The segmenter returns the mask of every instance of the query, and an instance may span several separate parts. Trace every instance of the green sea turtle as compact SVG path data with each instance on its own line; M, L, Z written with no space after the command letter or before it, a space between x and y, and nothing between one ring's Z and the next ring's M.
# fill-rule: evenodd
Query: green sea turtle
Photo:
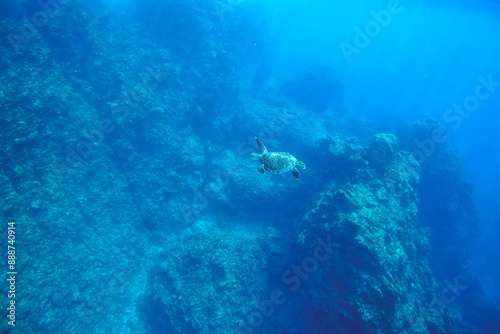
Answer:
M305 165L302 161L298 161L292 154L281 152L268 152L266 148L262 142L256 137L257 143L262 154L252 153L250 158L257 160L260 164L258 168L259 172L263 173L267 171L274 174L280 174L291 170L297 181L300 175L296 165L300 166L303 170L307 167Z

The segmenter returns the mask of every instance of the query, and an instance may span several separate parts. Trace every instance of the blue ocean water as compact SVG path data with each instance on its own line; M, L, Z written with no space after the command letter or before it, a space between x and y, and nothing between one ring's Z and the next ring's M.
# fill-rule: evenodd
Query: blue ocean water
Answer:
M500 2L492 0L473 1L357 0L350 1L168 0L39 0L1 0L0 5L0 99L1 121L0 220L4 249L1 261L4 278L0 295L2 333L500 333L499 211L496 194L500 187L500 139L497 128L500 121Z

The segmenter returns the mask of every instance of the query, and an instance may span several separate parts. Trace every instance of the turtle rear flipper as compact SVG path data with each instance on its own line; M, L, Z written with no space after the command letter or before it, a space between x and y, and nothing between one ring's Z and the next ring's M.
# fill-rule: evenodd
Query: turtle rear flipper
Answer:
M259 165L258 167L258 171L263 174L265 173L265 171L263 167L263 165Z
M298 181L300 174L297 168L295 166L292 170L292 171L293 174Z
M301 161L297 161L297 163L302 169L306 169L306 167L305 163Z
M263 143L256 137L254 138L256 139L260 152L261 150L261 154L266 154L268 152L267 149Z

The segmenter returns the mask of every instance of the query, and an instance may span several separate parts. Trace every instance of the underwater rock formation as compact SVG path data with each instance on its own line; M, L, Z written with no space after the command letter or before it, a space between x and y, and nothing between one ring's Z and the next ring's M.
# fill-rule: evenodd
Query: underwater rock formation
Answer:
M374 166L380 168L385 168L391 161L398 147L399 141L394 135L386 134L379 134L374 137L372 142L368 149L367 154L367 160Z
M402 129L401 140L402 147L411 152L420 160L419 162L422 167L421 182L419 189L419 215L423 223L432 229L432 259L433 269L438 276L450 279L465 272L468 266L468 248L473 239L478 222L477 212L472 197L472 185L466 181L463 172L463 162L459 155L446 140L446 131L439 123L433 120L422 122L409 123ZM435 141L435 132L442 133L443 141ZM446 266L441 265L446 262Z
M397 137L380 133L366 149L353 134L373 134L373 128L352 117L341 116L341 86L332 69L315 66L259 97L247 95L239 75L266 52L265 20L255 19L255 4L244 2L224 12L224 21L210 1L130 1L146 19L143 25L134 22L123 7L115 13L103 9L99 1L75 0L60 8L61 12L15 52L8 38L0 38L0 87L1 131L0 220L17 219L19 252L17 262L23 277L18 286L22 293L17 310L23 317L18 328L22 333L139 333L166 332L233 333L257 310L256 303L269 298L273 288L282 289L291 302L280 306L255 332L276 333L452 332L450 320L434 295L436 284L428 268L429 253L436 263L450 263L450 268L437 268L448 274L458 272L466 262L466 236L474 231L475 218L470 187L464 180L456 157L441 144L420 169L410 154L399 151ZM289 175L261 175L248 154L256 151L254 136L263 134L268 145L290 152L309 164L299 183ZM298 277L290 269L296 260L309 266L319 237L340 244L312 271L298 289L290 291ZM413 139L422 141L431 136L435 125L421 122L400 135L399 149L414 150ZM16 14L15 21L0 22L3 37L26 28ZM236 223L270 227L262 233L233 232ZM214 218L213 228L204 230L191 228L207 216ZM22 3L32 15L40 10L38 1ZM254 81L260 90L270 72ZM431 235L420 223L433 227Z
M478 323L485 327L480 318L486 314L499 314L499 310L492 302L487 300L480 282L481 278L471 264L471 246L477 236L477 228L479 220L473 197L473 187L465 178L463 170L464 162L458 153L448 141L446 129L435 120L406 123L400 131L401 146L416 156L422 169L420 186L418 190L419 204L419 219L424 226L429 228L430 232L429 237L431 247L430 257L430 265L436 280L443 282L453 282L462 286L462 291L457 291L456 309L461 313L460 317L464 323ZM482 309L482 315L476 313L476 309Z
M260 301L268 296L273 285L282 288L286 298L293 298L294 303L280 307L280 315L274 315L257 326L260 333L272 333L282 329L279 317L292 317L286 330L290 333L454 333L454 324L448 309L442 307L437 284L430 270L428 262L430 253L429 230L419 224L417 218L417 189L420 179L420 166L410 153L397 150L398 138L389 134L378 134L368 148L361 147L355 138L330 137L319 147L328 148L326 154L339 168L317 197L315 203L306 215L295 223L295 242L292 259L280 247L276 248L276 239L268 238L267 247L262 241L263 236L244 236L217 229L196 232L174 245L169 257L162 264L155 281L155 294L165 310L171 331L180 333L191 329L204 334L218 329L222 332L244 328L244 332L251 332L252 328L241 326L246 317L257 309ZM277 271L269 269L282 266L287 257L293 270L282 270L279 285L276 281Z
M297 242L304 255L315 251L317 237L330 238L340 245L330 254L324 263L320 263L317 272L311 273L304 292L307 308L304 317L309 329L321 333L329 333L328 329L337 333L427 333L452 333L452 322L446 312L430 312L436 299L433 293L437 286L428 265L429 243L426 230L417 223L417 190L420 168L410 153L396 150L397 139L394 135L381 134L376 136L368 149L363 150L359 147L349 149L353 144L334 137L330 146L333 160L358 161L355 165L347 166L350 171L350 178L340 178L327 185L314 206L297 225Z
M276 245L276 231L269 228L262 233L257 235L228 232L217 229L198 230L173 244L168 257L161 265L154 278L154 295L161 305L160 309L164 311L164 325L161 329L177 333L236 333L238 329L264 297L268 289L268 260L269 254L281 252Z

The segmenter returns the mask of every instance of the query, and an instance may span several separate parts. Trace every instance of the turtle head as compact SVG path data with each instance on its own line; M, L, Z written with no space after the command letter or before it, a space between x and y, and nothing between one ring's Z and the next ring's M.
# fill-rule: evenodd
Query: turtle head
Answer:
M261 154L253 153L250 156L251 158L256 160L260 162L262 157L262 155Z

